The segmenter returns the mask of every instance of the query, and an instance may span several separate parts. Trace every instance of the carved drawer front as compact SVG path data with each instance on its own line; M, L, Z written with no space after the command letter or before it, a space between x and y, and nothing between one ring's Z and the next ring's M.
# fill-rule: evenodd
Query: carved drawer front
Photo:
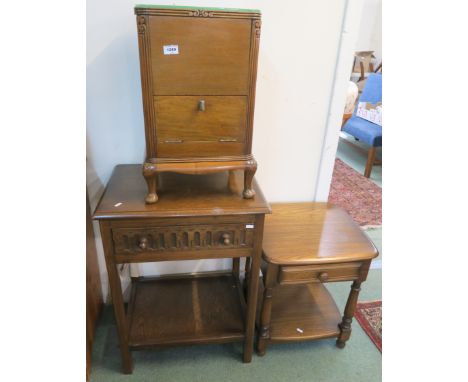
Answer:
M342 281L357 279L359 277L362 264L361 262L351 262L349 263L345 263L322 265L285 266L281 266L278 275L278 280L279 284L295 284L317 282Z
M133 228L115 228L112 230L114 246L114 252L117 254L127 254L147 252L182 251L205 250L210 249L253 248L254 230L252 224L223 224L221 225L202 225L180 226Z

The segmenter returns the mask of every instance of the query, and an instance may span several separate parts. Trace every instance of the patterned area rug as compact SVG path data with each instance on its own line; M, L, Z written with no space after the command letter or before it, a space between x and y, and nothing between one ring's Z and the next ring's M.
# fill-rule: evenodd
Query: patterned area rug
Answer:
M370 180L366 178L337 158L335 164L329 197L329 202L345 209L360 226L377 225L382 225L382 189Z
M355 317L363 329L370 338L374 343L381 353L382 351L382 301L378 300L380 301L375 301L358 303L356 309L355 313Z

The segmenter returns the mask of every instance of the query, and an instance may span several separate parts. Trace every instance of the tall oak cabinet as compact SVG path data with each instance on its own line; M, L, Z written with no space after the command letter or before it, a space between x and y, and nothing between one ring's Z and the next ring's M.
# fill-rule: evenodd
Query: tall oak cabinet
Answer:
M148 204L157 202L158 172L171 172L198 174L240 169L244 171L244 182L243 197L249 199L255 195L251 182L258 166L252 154L252 138L258 51L261 25L260 12L256 10L151 6L145 5L135 7L138 30L140 63L146 142L146 159L142 170L147 183L148 191L145 199Z

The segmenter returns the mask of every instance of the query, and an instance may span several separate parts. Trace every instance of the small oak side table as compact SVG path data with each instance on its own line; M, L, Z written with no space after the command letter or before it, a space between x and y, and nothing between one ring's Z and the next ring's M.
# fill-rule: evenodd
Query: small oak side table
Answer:
M260 332L258 344L258 355L265 355L267 343L276 342L310 340L337 337L336 346L343 348L351 333L351 325L361 285L366 279L371 262L378 254L377 249L347 213L342 209L326 203L289 203L287 204L272 204L272 215L268 216L265 221L263 244L263 261L264 286L260 317ZM351 290L342 319L339 310L323 282L352 281Z
M164 197L156 204L145 204L146 185L139 165L118 165L115 169L93 216L99 221L119 338L121 356L124 373L130 374L133 369L131 350L155 346L244 341L243 362L250 362L252 358L264 217L271 210L257 183L252 183L256 193L252 199L242 199L243 185L243 171L225 172L195 176L186 174L166 173L158 174L159 191ZM131 297L126 311L117 266L123 263L131 263L179 260L210 259L216 258L233 258L232 271L184 275L174 275L149 278L140 277L132 279ZM239 281L239 257L249 258L251 267L247 277L248 292L246 302Z

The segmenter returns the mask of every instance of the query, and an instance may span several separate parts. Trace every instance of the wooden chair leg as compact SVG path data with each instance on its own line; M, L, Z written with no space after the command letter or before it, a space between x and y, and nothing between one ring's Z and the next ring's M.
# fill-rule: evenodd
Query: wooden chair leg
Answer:
M372 146L369 149L368 153L368 157L365 169L364 176L367 178L369 178L371 174L372 168L375 160L376 154L376 147Z

